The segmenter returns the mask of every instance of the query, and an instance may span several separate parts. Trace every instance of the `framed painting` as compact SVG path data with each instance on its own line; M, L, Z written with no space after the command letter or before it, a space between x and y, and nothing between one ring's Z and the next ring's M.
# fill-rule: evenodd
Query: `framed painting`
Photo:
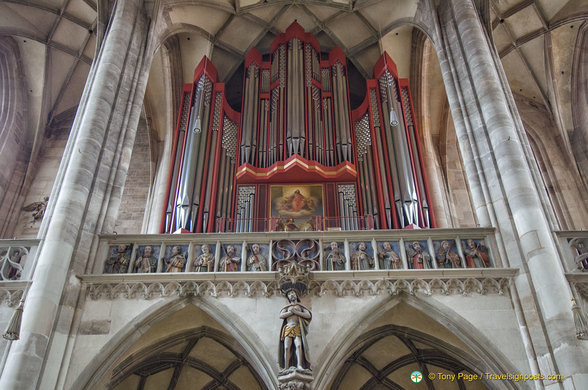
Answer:
M317 184L304 184L300 185L274 185L270 186L270 204L271 216L275 223L275 230L280 231L308 231L315 230L316 217L322 217L324 212L323 207L323 185Z

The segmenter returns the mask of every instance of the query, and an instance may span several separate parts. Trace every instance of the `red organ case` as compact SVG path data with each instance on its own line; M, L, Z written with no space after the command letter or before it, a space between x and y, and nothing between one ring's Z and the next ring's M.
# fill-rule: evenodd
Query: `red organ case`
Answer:
M179 229L192 232L240 232L263 231L393 229L412 227L434 227L408 80L398 78L396 65L385 52L374 67L374 78L366 81L367 92L362 104L352 112L350 105L346 57L338 46L322 57L318 40L294 21L284 33L277 36L270 47L269 61L264 61L260 52L253 47L246 56L241 114L227 104L224 84L217 81L217 70L206 56L195 69L193 83L184 86L173 147L166 203L160 232L173 232Z

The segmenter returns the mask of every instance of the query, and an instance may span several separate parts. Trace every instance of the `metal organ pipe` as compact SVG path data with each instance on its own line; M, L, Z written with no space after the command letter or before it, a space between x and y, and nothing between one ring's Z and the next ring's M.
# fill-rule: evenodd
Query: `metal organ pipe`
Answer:
M236 167L246 163L256 168L266 168L295 154L329 167L346 162L344 169L355 169L351 176L347 173L324 180L333 183L323 188L332 188L333 192L324 198L336 201L326 209L338 209L341 219L339 224L344 230L361 229L359 211L374 218L376 227L404 227L410 224L430 226L430 217L424 177L406 84L401 80L402 90L384 62L384 72L380 79L368 81L368 95L359 113L354 111L351 123L347 76L344 55L341 51L329 53L329 60L321 61L321 54L316 42L301 34L298 25L273 45L268 64L258 52L248 56L243 89L243 110L240 121L224 100L211 104L212 81L204 74L193 87L192 100L182 104L179 137L185 134L184 150L177 150L171 166L170 192L162 225L168 231L175 227L198 231L211 231L215 224L222 231L228 228L238 232L252 231L260 225L254 219L269 212L263 205L274 174L245 172L241 167L236 180ZM244 184L259 181L265 185L258 188L263 200L251 193L246 196L239 196ZM210 114L211 107L215 107L214 115ZM308 181L323 181L318 177ZM214 92L223 90L220 85ZM211 119L215 126L208 126Z
M286 107L285 96L284 88L285 90L286 66L286 48L285 44L281 44L279 48L279 108L278 113L279 123L278 128L276 133L279 144L276 159L280 161L284 160L284 149L285 135L281 133L285 130L285 117Z
M208 168L206 178L206 184L205 188L201 191L204 201L202 216L202 222L201 231L206 233L208 225L207 225L210 212L210 208L212 191L212 185L214 177L214 172L215 168L214 164L216 160L217 145L218 139L218 129L212 129L211 140L209 148L208 159Z
M184 92L177 139L176 138L175 153L170 180L168 203L166 208L165 229L168 232L172 230L173 218L177 195L176 188L178 180L180 166L180 162L182 154L182 148L185 136L185 130L187 125L190 106L190 92Z
M315 149L315 129L313 125L313 107L312 78L312 54L314 51L309 43L304 43L304 93L303 97L305 104L305 108L303 114L304 122L306 131L304 132L306 140L306 144L308 145L308 152L305 156L312 160L316 160ZM305 149L303 148L304 152L306 153Z
M241 164L246 162L253 163L256 159L256 144L255 140L257 129L257 119L259 91L259 80L258 76L259 70L255 64L251 64L247 70L247 75L245 78L245 90L243 114L242 136L241 149Z
M333 67L333 101L336 123L337 135L336 137L338 157L338 162L344 161L348 161L352 162L351 132L350 132L348 104L347 97L347 86L345 80L344 66L338 62Z
M414 158L414 165L420 197L421 204L423 212L423 225L426 227L431 227L431 221L427 196L422 169L420 152L416 138L417 134L414 125L412 108L410 102L408 87L403 87L401 93L404 110L407 120L407 124L410 137L411 148Z
M198 168L201 174L202 168L198 164L198 160L202 161L203 157L199 157L198 152L201 148L202 133L196 126L196 118L202 118L202 112L200 112L203 106L202 101L205 97L205 91L208 84L206 76L204 74L197 84L194 96L194 103L190 112L189 131L186 139L184 157L182 164L181 174L176 203L176 228L184 228L191 230L193 226L195 215L198 211L198 205L199 201L198 197L194 197L194 186L197 179L194 174Z
M390 125L389 111L393 110L397 112L402 112L399 106L397 85L395 80L387 70L380 80L384 82L387 105L383 102L384 125L388 133L392 135L394 150L394 154L400 187L400 199L395 201L401 226L404 227L411 224L418 225L418 199L416 191L414 178L411 165L408 142L404 125L404 121L400 121L398 126L392 127Z
M340 221L340 225L342 228L342 230L348 230L347 223L347 209L345 205L344 197L343 192L339 191L338 193L339 201Z

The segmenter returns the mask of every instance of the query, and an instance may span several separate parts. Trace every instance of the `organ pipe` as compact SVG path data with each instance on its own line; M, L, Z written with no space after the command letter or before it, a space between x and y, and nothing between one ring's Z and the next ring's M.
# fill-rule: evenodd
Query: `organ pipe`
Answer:
M425 177L407 81L398 79L396 69L385 53L374 68L374 79L367 81L368 93L362 105L350 112L348 70L344 53L336 47L326 56L313 36L294 23L271 44L268 61L255 49L246 55L243 88L242 113L236 113L229 107L222 94L223 84L216 83L216 69L205 61L198 66L193 84L185 88L170 171L169 190L162 219L162 230L171 232L181 227L195 232L230 229L241 232L251 231L262 225L254 222L257 218L268 218L268 185L273 184L271 176L281 169L266 169L293 156L298 156L305 162L296 169L306 169L310 179L300 176L304 183L331 182L335 185L325 185L324 201L331 199L336 203L324 209L336 214L323 217L340 217L340 226L346 230L362 228L357 221L373 220L376 228L393 228L414 225L429 227L434 224L428 197ZM260 189L260 197L253 192L240 196L242 189L248 186ZM297 177L287 177L285 183L296 184Z

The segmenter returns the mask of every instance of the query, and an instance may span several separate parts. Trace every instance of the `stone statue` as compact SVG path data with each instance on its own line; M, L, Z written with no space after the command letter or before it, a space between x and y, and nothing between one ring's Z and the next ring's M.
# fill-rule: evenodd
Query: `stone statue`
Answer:
M420 242L414 241L407 249L407 254L409 258L409 268L414 269L419 269L432 268L431 260L431 256L426 252Z
M466 259L466 264L468 268L485 268L489 267L490 263L488 252L486 247L481 243L477 243L472 239L468 239L467 242L466 249L465 247L464 252Z
M374 268L374 262L372 256L367 252L367 248L366 243L362 242L357 245L356 251L352 254L351 259L351 270L368 270Z
M384 242L382 245L382 252L377 253L380 260L380 269L402 269L403 266L400 257L394 251L390 242Z
M310 373L310 362L306 337L308 326L312 318L311 312L301 303L296 290L292 289L285 294L289 303L280 312L280 317L283 321L280 333L280 349L279 353L280 367L286 371L293 367L300 371ZM294 354L292 350L292 343L296 349Z
M249 270L254 272L259 271L267 271L267 265L266 258L261 252L261 248L259 244L253 244L251 248L252 250L252 255L249 257L247 262L249 267Z
M195 260L192 266L192 272L212 272L214 269L215 258L213 254L209 245L204 243L201 247L201 253Z
M27 211L31 211L32 213L33 220L36 221L42 219L44 215L49 197L44 197L43 200L38 202L34 202L23 207L22 210Z
M173 273L182 272L186 264L186 257L182 252L182 248L179 246L173 246L170 258L166 260L166 272Z
M346 259L344 255L339 248L337 242L331 242L330 244L331 250L327 256L326 260L327 270L335 271L336 270L345 270Z
M451 249L451 244L448 240L441 241L440 247L436 254L436 257L441 268L461 268L461 260L457 254Z
M125 244L119 244L116 251L107 259L105 264L104 273L112 274L123 273L127 273L130 261L130 256L128 252L128 246Z
M226 247L226 256L222 257L219 264L218 272L234 272L239 271L239 265L241 261L240 257L235 255L235 247L231 245Z
M153 273L157 272L158 259L153 254L153 248L150 246L146 246L143 251L143 254L136 260L135 265L135 273Z

